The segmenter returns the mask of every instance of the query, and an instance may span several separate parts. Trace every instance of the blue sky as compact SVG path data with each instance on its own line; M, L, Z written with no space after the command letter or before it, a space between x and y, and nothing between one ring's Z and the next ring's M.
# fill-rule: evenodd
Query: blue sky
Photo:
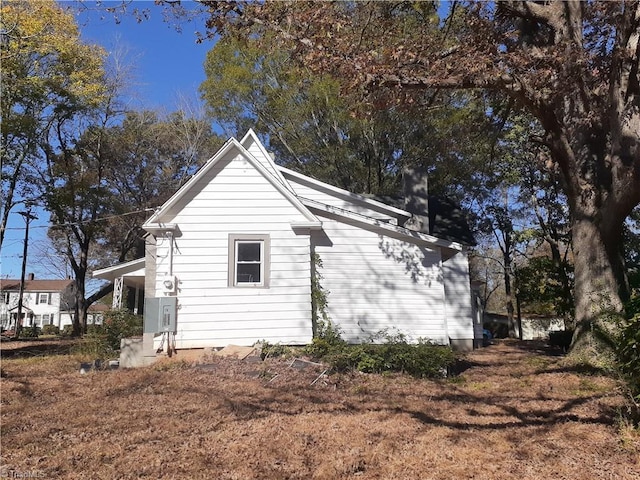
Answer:
M134 87L139 95L140 107L175 109L177 93L196 97L198 86L205 79L203 65L207 50L211 48L213 42L207 41L200 44L196 43L196 31L204 32L204 17L180 22L181 31L175 30L176 21L169 19L165 20L162 8L155 5L153 1L135 1L129 8L130 12L135 8L148 11L149 18L138 23L132 14L119 16L120 23L116 23L113 16L101 10L85 10L76 16L84 42L100 44L110 53L116 51L119 45L128 50L127 59L133 67L135 76ZM182 2L188 9L197 7L196 2ZM116 5L120 2L103 2L103 5ZM60 2L65 6L73 2Z
M193 99L198 98L198 88L204 77L203 63L207 52L212 46L211 41L196 44L196 31L204 32L204 17L183 23L181 32L176 31L174 23L165 21L162 9L151 0L133 2L129 8L147 9L150 17L139 24L132 15L122 15L118 24L111 15L95 8L93 2L84 2L89 7L76 16L83 40L87 43L101 44L109 53L121 48L127 51L126 62L132 64L134 83L129 106L135 109L148 108L170 112L176 109L180 95ZM0 275L4 278L20 278L25 221L17 212L19 208L12 213L2 248ZM33 221L30 226L29 252L27 256L27 273L32 272L39 278L54 278L65 274L40 262L42 251L47 246L46 235L49 217L45 212L37 211L38 219ZM102 2L104 6L114 6L120 2ZM192 2L182 2L188 8L197 6ZM74 2L58 2L65 6L71 6Z

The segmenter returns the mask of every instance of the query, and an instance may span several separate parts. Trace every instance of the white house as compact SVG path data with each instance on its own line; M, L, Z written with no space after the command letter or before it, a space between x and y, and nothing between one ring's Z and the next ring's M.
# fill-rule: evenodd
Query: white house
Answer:
M35 279L31 273L25 280L23 293L22 320L22 326L34 326L54 325L61 328L66 324L71 324L71 316L70 311L74 303L74 292L75 284L73 280L55 280ZM0 279L0 289L2 293L2 301L0 305L0 326L5 329L11 329L15 328L18 311L18 306L20 287L20 279Z
M222 347L229 344L249 346L260 340L290 344L309 344L313 334L312 278L316 277L327 298L326 314L350 343L364 341L385 328L400 331L412 339L425 338L467 350L482 342L482 327L472 299L466 246L406 227L419 224L410 212L332 186L277 165L251 130L241 141L232 138L143 225L148 234L146 258L94 272L94 276L116 282L115 292L122 291L122 285L145 285L145 333L165 331L175 335L176 348Z

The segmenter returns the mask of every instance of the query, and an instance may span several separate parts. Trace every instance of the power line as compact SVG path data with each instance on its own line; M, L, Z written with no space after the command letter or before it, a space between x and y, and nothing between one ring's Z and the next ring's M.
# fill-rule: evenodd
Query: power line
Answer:
M157 208L146 208L140 210L98 218L90 220L86 220L78 222L72 222L59 224L31 226L30 229L53 228L58 228L84 224L104 221L136 214L146 212L155 211ZM4 230L7 231L20 231L25 229L25 227L9 227Z

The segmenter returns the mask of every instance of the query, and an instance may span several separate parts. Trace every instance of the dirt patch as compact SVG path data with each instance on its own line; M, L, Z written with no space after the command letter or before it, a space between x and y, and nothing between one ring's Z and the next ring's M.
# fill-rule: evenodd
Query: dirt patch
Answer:
M73 347L80 340L74 339L61 339L43 338L28 340L9 340L5 336L0 344L0 351L2 359L15 358L21 357L25 358L41 356L60 355L68 355Z
M562 366L562 357L531 344L507 342L470 353L461 376L439 381L419 380L401 375L322 375L322 366L291 368L291 360L269 360L258 363L212 356L200 361L172 361L134 370L118 370L79 375L76 361L70 356L11 358L3 361L2 396L2 472L35 473L42 478L95 479L135 478L304 479L364 478L369 479L586 479L640 479L640 441L636 431L620 429L618 411L625 403L618 385L608 377L575 373Z

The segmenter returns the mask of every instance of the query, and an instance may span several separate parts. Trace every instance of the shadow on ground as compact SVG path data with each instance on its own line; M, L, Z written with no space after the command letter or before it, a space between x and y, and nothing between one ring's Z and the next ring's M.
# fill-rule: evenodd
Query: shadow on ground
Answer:
M30 339L28 340L19 340L3 341L0 345L0 354L3 359L18 358L26 358L35 356L54 355L69 355L73 346L77 344L77 340L71 339L64 340L56 339Z

